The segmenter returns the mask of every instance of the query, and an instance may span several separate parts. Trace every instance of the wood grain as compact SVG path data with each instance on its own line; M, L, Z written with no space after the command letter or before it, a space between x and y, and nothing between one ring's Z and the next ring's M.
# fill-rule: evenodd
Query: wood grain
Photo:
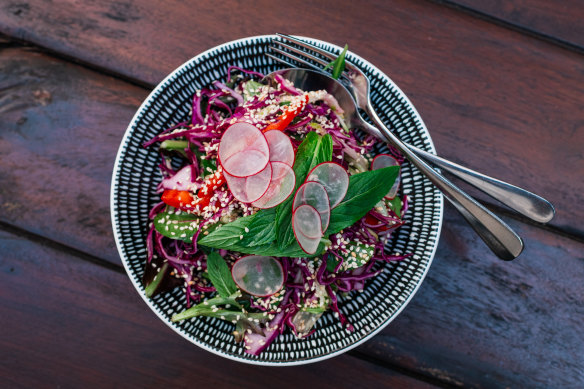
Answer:
M84 68L31 51L19 49L5 49L0 54L0 172L0 220L116 263L120 263L113 239L109 208L109 189L116 152L126 127L140 102L148 94L145 90L95 73Z
M427 384L363 361L368 360L446 385L480 387L583 387L584 351L580 327L584 317L583 244L517 221L509 222L526 240L527 250L515 263L498 262L456 214L448 207L438 255L425 283L407 309L379 335L349 355L315 365L289 369L253 368L225 360L191 346L166 328L142 303L125 276L6 232L0 233L0 326L5 332L0 341L0 376L13 386L119 386L121 377L140 386L202 384L259 386L264 382L289 383L289 387L330 377L330 386L396 385L418 387ZM326 1L312 4L311 12L291 1L285 9L260 0L255 7L239 5L232 13L233 3L164 2L152 0L119 2L7 1L0 5L0 31L145 85L154 84L186 59L212 46L234 38L278 31L308 35L348 46L389 74L414 102L431 131L439 151L448 158L540 193L554 202L559 211L553 226L580 237L584 236L582 133L584 92L582 56L439 5L418 1L400 1L363 4ZM0 214L3 227L11 225L118 264L109 221L109 183L114 157L126 125L148 91L80 66L31 50L16 49L10 40L0 39ZM169 362L162 365L157 358L162 354ZM362 370L372 381L362 382Z
M18 388L65 387L123 387L156 388L163 387L192 388L219 387L264 388L267 381L284 388L297 388L312 382L326 382L326 387L352 387L356 388L387 387L431 388L435 386L362 360L346 355L312 365L284 368L272 368L247 365L222 358L196 347L179 336L162 323L140 299L125 274L114 272L31 242L4 231L0 231L0 326L2 333L0 340L0 374L4 387Z
M581 178L584 174L581 146L584 142L584 132L578 130L584 122L584 113L580 106L584 96L584 87L581 81L584 65L581 55L476 18L448 7L423 1L370 2L367 6L357 3L325 1L312 4L311 13L293 0L285 7L276 7L269 1L254 2L255 6L234 5L226 2L220 3L168 1L162 6L158 0L115 2L69 2L62 0L49 4L41 0L17 1L7 0L0 15L0 31L146 84L154 84L187 59L217 44L241 37L278 31L306 35L341 44L347 42L352 50L369 60L393 78L415 104L429 128L440 153L453 160L538 193L555 203L558 213L552 225L584 237L584 204Z
M560 2L541 0L515 0L511 1L501 0L482 1L478 0L455 0L450 2L468 7L468 8L549 37L584 48L584 7L580 0L564 0Z
M520 387L540 388L559 387L582 387L584 383L584 340L580 333L584 316L584 245L549 232L510 221L510 225L526 240L526 248L521 257L512 262L500 261L486 251L480 239L470 232L461 217L448 208L437 254L426 279L417 294L400 316L377 336L357 350L387 362L457 385L491 388Z
M398 318L379 334L349 354L422 377L431 382L442 382L446 385L473 387L577 387L583 385L584 349L580 328L584 315L582 278L584 274L584 245L535 228L512 222L512 226L528 240L527 257L511 263L502 262L487 254L458 216L448 216L437 257L426 280L411 303ZM115 386L123 369L118 366L122 360L130 360L125 375L138 383L142 374L159 383L177 383L191 375L201 374L211 380L220 378L207 367L233 372L226 379L233 383L249 374L249 369L194 348L163 325L139 298L125 275L83 261L3 231L0 235L0 310L0 324L5 332L0 353L17 357L0 359L9 363L0 364L0 375L30 387L43 380L77 386L95 378ZM292 371L317 380L317 370L328 377L335 370L350 372L353 365L363 370L367 363L345 356ZM21 381L14 374L31 365L23 358L29 358L33 355L44 368ZM160 369L156 356L164 354L170 370ZM337 373L339 379L360 387L357 379ZM276 382L300 383L283 374ZM372 380L385 380L382 373L376 370ZM44 354L53 352L57 357L47 358ZM59 374L67 368L68 375ZM399 381L408 379L397 375Z

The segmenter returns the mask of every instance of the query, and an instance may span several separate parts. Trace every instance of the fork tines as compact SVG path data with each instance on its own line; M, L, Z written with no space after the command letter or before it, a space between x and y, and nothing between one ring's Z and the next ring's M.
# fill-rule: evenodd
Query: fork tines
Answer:
M325 71L323 67L327 66L329 62L335 60L337 56L316 46L288 35L277 33L278 36L286 42L275 40L272 41L271 50L280 55L304 66L315 70L321 72ZM291 67L297 67L287 60L277 56L267 53L266 54L267 56L279 62ZM325 57L328 61L322 58L307 52L307 50ZM350 70L352 65L345 61L346 68ZM291 43L304 49L304 50L294 46L288 43ZM281 48L275 47L275 45L281 46ZM342 76L346 76L344 72Z

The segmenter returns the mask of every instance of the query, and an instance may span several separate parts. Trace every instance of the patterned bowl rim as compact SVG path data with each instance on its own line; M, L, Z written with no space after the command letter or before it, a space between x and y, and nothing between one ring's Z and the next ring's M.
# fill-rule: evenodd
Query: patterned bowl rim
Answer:
M168 326L175 332L190 342L207 351L225 358L254 365L269 366L295 366L319 362L342 354L362 344L373 337L394 320L409 303L423 282L430 268L438 246L443 222L444 204L443 196L438 196L438 202L439 217L433 249L429 255L427 264L419 280L410 294L401 304L399 308L384 322L375 329L357 341L333 352L317 357L292 361L279 362L244 359L212 348L192 337L181 329L175 326L159 313L157 306L142 292L141 287L133 277L129 278L139 295L155 314ZM256 41L264 39L275 39L277 35L257 35L233 40L213 47L186 61L167 76L156 86L144 100L134 115L125 132L120 144L116 157L113 170L110 195L110 201L111 219L116 246L126 272L129 276L133 273L125 253L122 248L121 242L117 232L118 224L115 204L116 194L116 177L125 147L132 134L132 130L144 109L168 81L176 77L185 67L202 59L209 54L228 46ZM429 132L419 113L404 92L389 77L373 64L349 50L348 54L361 61L375 72L386 78L411 109L426 135L431 151L436 154L435 147ZM313 38L295 35L295 37L319 44L327 45L341 51L341 47L328 42Z

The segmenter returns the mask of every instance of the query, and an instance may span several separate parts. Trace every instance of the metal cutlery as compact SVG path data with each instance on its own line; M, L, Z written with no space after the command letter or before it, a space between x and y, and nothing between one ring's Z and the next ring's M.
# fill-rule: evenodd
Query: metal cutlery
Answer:
M544 199L522 189L465 168L419 149L411 150L412 146L406 146L383 124L373 109L369 97L369 82L366 76L352 64L346 63L347 71L342 74L344 85L324 74L323 69L316 66L314 62L325 66L328 62L293 46L277 41L273 41L288 51L272 47L279 54L298 63L318 69L318 71L302 69L288 69L278 72L302 90L314 90L325 89L335 97L345 112L351 125L362 129L392 144L401 151L404 156L436 185L450 202L456 207L495 254L503 260L513 260L523 251L523 243L520 237L500 219L450 182L424 162L420 157L425 158L446 170L454 173L497 198L501 198L514 208L518 208L529 217L533 216L541 221L548 221L553 214L553 207ZM284 39L288 40L306 49L320 54L326 58L335 59L334 55L307 43L292 37L280 35ZM376 124L378 129L366 122L357 109L357 103ZM277 61L293 66L290 62L274 55L266 54ZM529 210L529 200L534 208L542 204L541 209ZM509 193L514 200L508 200ZM546 212L548 216L540 216ZM350 90L344 87L348 85Z

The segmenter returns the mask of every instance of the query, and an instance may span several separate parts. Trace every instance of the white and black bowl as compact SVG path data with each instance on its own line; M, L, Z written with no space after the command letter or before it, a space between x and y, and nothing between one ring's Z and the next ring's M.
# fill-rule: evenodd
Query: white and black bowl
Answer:
M410 207L405 217L407 224L396 231L387 247L389 252L412 253L405 261L382 265L387 269L366 284L364 291L351 293L351 299L341 299L339 307L355 328L354 332L347 332L329 311L317 323L315 333L306 339L296 339L289 331L279 337L259 357L244 353L243 345L233 342L233 325L215 318L200 317L176 323L171 322L171 316L185 308L183 292L178 288L150 299L146 297L142 278L146 256L146 239L149 209L161 199L154 191L161 177L158 171L159 156L155 146L145 150L141 145L161 131L189 117L191 99L197 89L210 86L214 80L225 80L228 66L235 65L265 74L282 67L265 55L274 36L256 36L225 43L198 55L175 70L158 85L141 105L128 127L119 148L112 177L111 198L112 225L120 257L135 288L156 315L175 331L194 344L219 355L246 363L268 365L290 365L314 362L338 355L366 341L391 322L409 302L422 282L429 268L437 246L442 222L443 200L439 191L416 170L406 163L403 167L401 191L410 197ZM380 117L394 129L402 140L428 151L435 151L428 131L416 110L404 93L384 74L370 63L349 51L346 58L364 71L371 81L373 103ZM319 40L302 38L320 47L339 53L342 48Z

